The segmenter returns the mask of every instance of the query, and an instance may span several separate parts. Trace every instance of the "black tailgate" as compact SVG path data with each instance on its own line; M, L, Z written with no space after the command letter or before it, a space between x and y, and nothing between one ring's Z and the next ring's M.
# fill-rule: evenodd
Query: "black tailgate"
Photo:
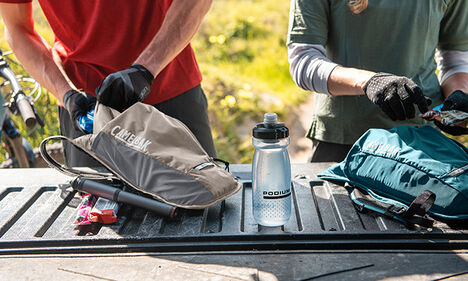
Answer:
M244 189L226 201L201 211L183 211L180 219L170 221L138 208L122 206L117 223L110 225L96 225L75 229L73 222L80 199L67 183L69 178L49 169L14 169L0 170L0 254L78 253L150 252L250 251L255 250L351 250L370 249L415 250L468 249L468 225L450 226L438 222L433 229L407 229L401 224L373 214L361 214L356 211L343 187L318 180L314 175L326 168L330 164L293 164L293 215L285 227L265 228L256 224L251 213L250 165L232 165L230 170L244 182Z

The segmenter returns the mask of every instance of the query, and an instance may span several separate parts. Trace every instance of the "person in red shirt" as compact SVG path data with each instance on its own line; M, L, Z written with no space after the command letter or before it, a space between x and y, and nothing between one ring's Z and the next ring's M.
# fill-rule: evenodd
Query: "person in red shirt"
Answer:
M0 0L0 12L5 24L5 34L8 43L28 73L57 98L59 105L59 116L61 133L72 138L82 135L77 122L78 118L94 107L97 98L100 102L121 111L139 100L151 104L166 114L180 120L189 127L209 155L216 156L208 119L206 98L200 86L202 78L192 49L189 42L197 31L211 4L211 0L184 1L180 0L141 0L137 1L119 0L76 1L72 0L38 0L55 36L54 46L50 46L34 29L31 0ZM64 144L66 161L68 166L93 166L97 163L68 144Z

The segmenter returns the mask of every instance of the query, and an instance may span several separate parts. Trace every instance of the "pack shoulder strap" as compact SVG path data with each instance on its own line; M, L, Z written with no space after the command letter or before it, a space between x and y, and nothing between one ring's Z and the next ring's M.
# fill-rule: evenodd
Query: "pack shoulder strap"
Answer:
M40 145L40 152L45 161L49 164L50 167L54 168L60 172L72 176L82 176L86 177L90 179L106 179L108 180L119 179L112 174L113 173L93 172L76 169L69 167L64 164L59 163L52 157L48 154L46 147L47 143L52 140L56 140L67 141L73 145L82 152L99 161L96 157L91 154L80 147L74 144L74 143L70 138L63 136L52 136L43 140Z
M405 218L408 217L408 218L412 217L416 215L421 216L425 216L434 203L436 198L436 195L432 192L428 190L424 190L422 193L413 200L408 209L405 213L403 217Z
M364 208L375 210L381 210L378 212L388 217L397 219L406 223L418 225L429 228L433 226L434 220L426 215L429 210L435 202L436 196L434 193L428 190L423 191L422 193L413 200L409 207L407 207L400 205L391 204L380 201L368 194L363 190L347 184L347 188L351 190L353 197L353 202L361 212Z

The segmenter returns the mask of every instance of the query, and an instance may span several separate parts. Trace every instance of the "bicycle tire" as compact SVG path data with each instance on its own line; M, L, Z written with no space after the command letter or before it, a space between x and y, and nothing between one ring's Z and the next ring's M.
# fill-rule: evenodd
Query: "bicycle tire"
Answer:
M51 156L58 161L60 161L64 162L63 147L61 143L54 143L46 146L46 149ZM38 148L34 148L33 153L34 151L35 168L48 168L49 166L42 157L40 153L40 149ZM15 166L16 164L14 160L10 158L1 163L0 164L0 168L16 168Z
M13 166L15 167L22 168L30 168L31 164L28 159L27 152L24 146L23 141L23 137L20 135L18 135L11 137L6 134L5 135L5 140L10 148L11 151L9 151L10 156L14 154L14 159L13 157L11 158L13 162ZM13 159L17 160L15 162Z

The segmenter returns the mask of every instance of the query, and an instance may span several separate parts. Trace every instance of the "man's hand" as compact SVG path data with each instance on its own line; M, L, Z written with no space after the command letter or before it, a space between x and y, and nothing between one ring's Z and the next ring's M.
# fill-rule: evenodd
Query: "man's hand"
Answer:
M135 103L143 101L149 93L151 88L151 85L154 79L153 74L140 64L135 64L124 70L112 73L104 79L101 85L96 90L97 99L103 104L120 111L129 107Z
M441 111L456 110L465 111L463 112L468 112L468 94L462 91L458 90L452 93L445 101ZM435 124L443 131L452 135L456 136L461 135L468 134L468 128L464 128L459 126L449 126L445 125L435 120Z
M79 123L79 117L87 114L87 112L95 107L96 103L96 98L90 94L82 93L72 89L65 93L63 99L63 103L65 107L69 113L74 129L81 132L86 133L80 128Z
M428 111L428 105L430 105L431 101L423 95L422 91L410 78L384 73L377 73L369 79L364 87L364 92L371 101L377 105L393 120L404 120L414 118L415 114L414 104L417 105L421 113Z

